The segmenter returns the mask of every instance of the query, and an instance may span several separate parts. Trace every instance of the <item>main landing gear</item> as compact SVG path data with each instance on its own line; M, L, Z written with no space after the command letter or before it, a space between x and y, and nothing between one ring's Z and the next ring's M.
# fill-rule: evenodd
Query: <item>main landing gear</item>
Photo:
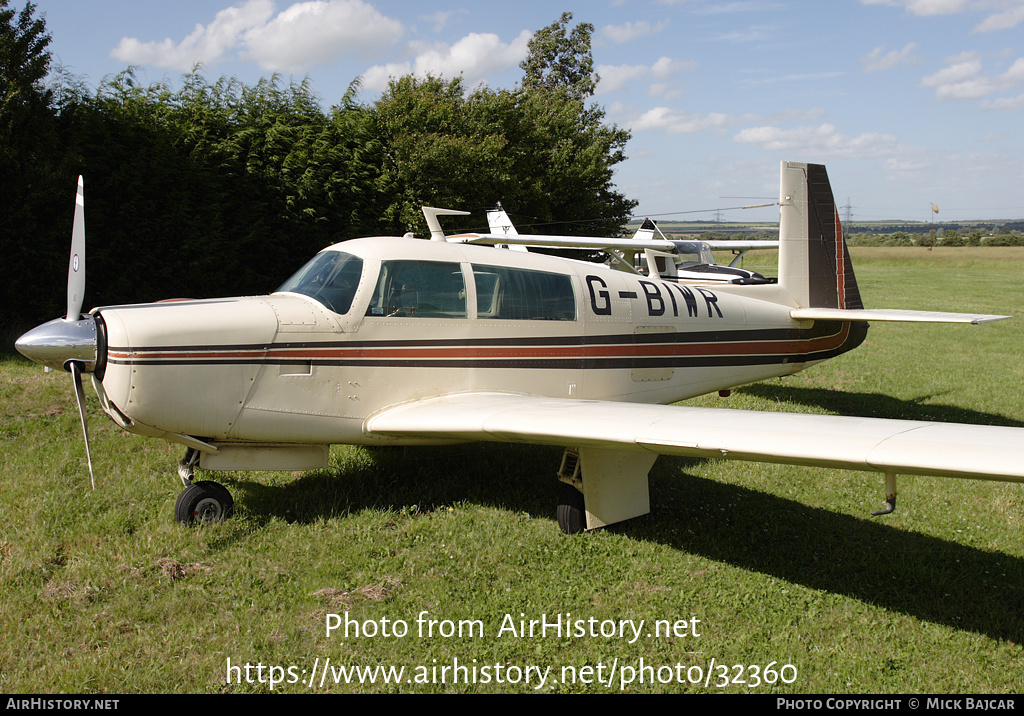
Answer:
M581 533L586 529L586 515L579 455L578 451L567 448L563 453L562 461L557 474L558 479L562 482L557 511L557 521L560 528L564 533L569 535Z
M652 452L585 447L566 448L557 475L563 484L557 512L559 527L568 535L596 529L650 513L648 474L658 455Z
M177 499L175 506L175 516L178 522L189 525L208 525L224 521L234 514L234 503L231 494L223 485L212 481L193 482L195 465L198 464L200 452L190 447L178 467L178 473L185 487Z
M571 484L563 483L557 509L557 517L558 525L564 533L569 535L581 533L586 529L586 521L584 496L581 491Z

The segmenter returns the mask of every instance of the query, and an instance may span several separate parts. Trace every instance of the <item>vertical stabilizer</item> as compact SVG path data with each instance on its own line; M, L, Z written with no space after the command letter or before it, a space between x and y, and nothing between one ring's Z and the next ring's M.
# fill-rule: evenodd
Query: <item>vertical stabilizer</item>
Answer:
M782 162L780 181L780 289L786 302L798 308L825 308L858 309L863 307L826 170L823 165Z
M490 231L493 234L502 234L512 236L518 235L518 232L499 201L495 208L487 210L486 214Z
M511 221L507 213L503 208L499 201L495 208L486 211L490 232L494 234L518 237L519 233ZM521 252L529 252L528 247L517 244L496 244L496 247Z

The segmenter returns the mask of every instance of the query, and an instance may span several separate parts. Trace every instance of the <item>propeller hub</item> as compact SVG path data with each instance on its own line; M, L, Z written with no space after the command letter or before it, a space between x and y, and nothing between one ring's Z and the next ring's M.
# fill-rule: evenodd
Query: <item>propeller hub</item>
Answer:
M99 355L97 323L94 317L90 315L79 320L55 319L34 328L17 339L15 346L21 354L33 361L54 369L70 370L69 365L73 361L80 365L82 372L91 372L95 370Z

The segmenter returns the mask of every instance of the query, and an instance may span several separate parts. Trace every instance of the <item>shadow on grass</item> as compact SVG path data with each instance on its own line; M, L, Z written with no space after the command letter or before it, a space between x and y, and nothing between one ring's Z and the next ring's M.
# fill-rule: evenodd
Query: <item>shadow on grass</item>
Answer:
M800 585L853 598L923 620L1018 643L1024 641L1024 559L887 526L879 522L812 507L777 496L686 474L696 461L661 457L651 478L652 514L609 528L617 534L653 542ZM559 486L552 478L559 451L535 446L482 445L461 447L468 452L452 455L453 448L397 448L371 452L368 464L338 471L309 473L286 485L274 487L248 481L231 484L232 491L244 495L246 511L260 522L279 515L301 524L370 509L414 509L424 512L463 501L553 519Z
M962 423L1017 427L1024 427L1024 421L1016 420L998 414L982 412L950 405L923 402L937 397L932 395L906 400L878 393L857 393L824 389L804 388L768 383L759 383L738 388L739 392L774 402L785 402L822 408L843 415L940 422Z
M309 472L284 485L270 486L254 481L234 481L232 489L245 493L246 511L258 519L281 517L295 522L306 523L368 509L415 509L422 512L464 501L539 515L553 515L560 484L554 478L562 449L539 446L492 443L476 443L441 447L393 447L356 449L326 470Z
M652 502L658 508L642 522L617 528L626 535L654 540L678 549L811 588L839 594L928 621L1017 643L1024 641L1024 558L984 550L892 527L868 517L859 518L806 505L771 494L686 475L652 479Z
M661 457L651 473L652 514L611 527L616 534L646 540L804 586L847 596L913 617L1018 643L1024 641L1024 558L993 552L887 526L883 523L811 507L779 496L686 474L698 461ZM279 517L303 524L369 509L430 511L436 507L465 502L554 519L560 484L553 478L562 450L533 445L474 444L444 447L399 447L356 450L329 470L306 473L286 485L270 486L247 480L232 481L231 489L244 498L246 513L259 522ZM949 406L929 405L882 396L759 385L742 389L765 398L824 406L833 411L865 414L864 405L869 403L871 412L905 418L1022 426L1019 421Z

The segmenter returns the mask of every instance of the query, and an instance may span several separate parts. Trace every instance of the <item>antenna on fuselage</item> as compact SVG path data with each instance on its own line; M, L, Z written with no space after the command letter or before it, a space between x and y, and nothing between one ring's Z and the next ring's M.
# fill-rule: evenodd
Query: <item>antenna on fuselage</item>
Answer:
M438 220L436 216L443 215L461 215L463 216L470 215L471 212L456 210L437 208L423 206L422 211L427 222L430 233L430 240L435 241L446 241L445 237Z

